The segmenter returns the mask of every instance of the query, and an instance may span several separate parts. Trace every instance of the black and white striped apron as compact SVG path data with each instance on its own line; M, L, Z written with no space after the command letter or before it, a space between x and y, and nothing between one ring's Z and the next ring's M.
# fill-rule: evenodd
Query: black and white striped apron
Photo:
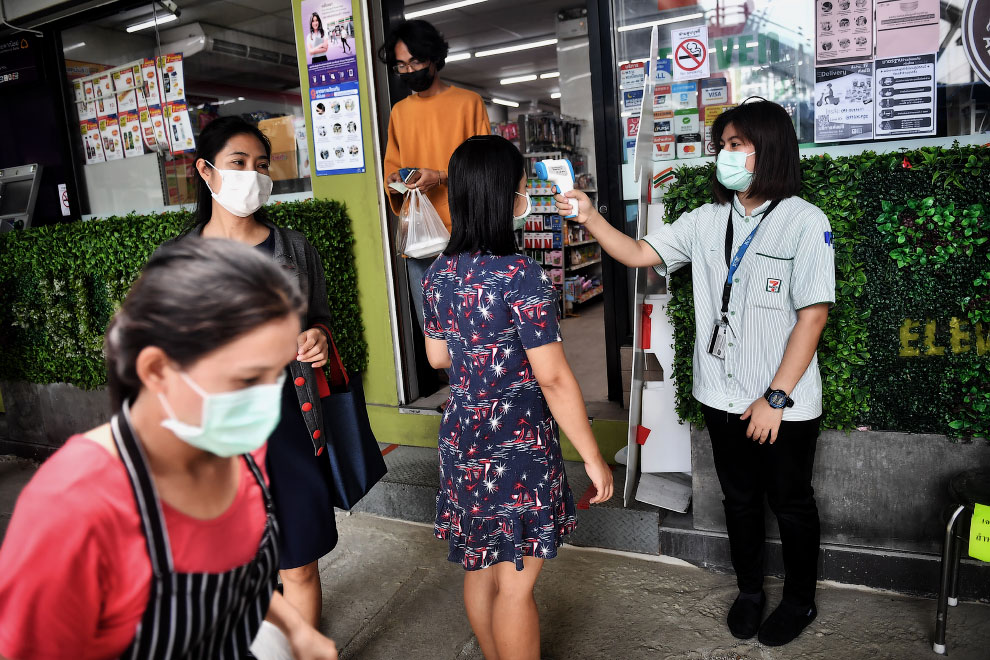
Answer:
M143 527L152 568L152 577L149 601L132 643L121 657L135 660L180 658L231 659L245 657L267 611L276 582L278 566L278 529L271 497L257 465L249 455L242 456L261 487L267 514L267 521L256 556L248 563L226 573L175 573L161 505L152 481L143 450L133 432L127 403L112 419L111 426L116 446L129 475Z

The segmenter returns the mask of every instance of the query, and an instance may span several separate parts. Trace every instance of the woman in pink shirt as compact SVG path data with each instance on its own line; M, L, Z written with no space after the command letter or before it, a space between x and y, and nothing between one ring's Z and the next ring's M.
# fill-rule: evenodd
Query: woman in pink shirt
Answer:
M193 240L164 247L153 256L109 325L105 340L109 391L116 412L107 424L70 438L39 470L20 495L0 553L0 656L7 658L245 658L265 618L284 633L297 659L336 659L334 643L313 629L275 589L278 562L278 527L263 473L265 440L279 420L282 373L295 355L304 303L292 282L259 250L227 240Z

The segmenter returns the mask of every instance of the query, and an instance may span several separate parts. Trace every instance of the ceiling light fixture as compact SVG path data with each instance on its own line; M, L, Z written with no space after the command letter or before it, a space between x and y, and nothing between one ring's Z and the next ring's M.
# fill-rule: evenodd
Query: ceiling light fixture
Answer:
M63 52L68 52L86 46L86 42L79 42L74 44L63 48Z
M459 1L414 11L405 12L404 16L407 20L420 17L451 10L467 6L481 3L487 0L459 0Z
M510 107L517 108L521 105L518 102L496 98L492 98L493 103Z
M528 74L530 75L525 75L500 79L500 85L507 85L525 82L529 82L537 80L537 75L533 74Z
M178 15L169 13L157 16L154 18L135 24L131 25L126 28L126 33L132 33L152 27L169 23L178 19Z
M471 52L466 51L464 52L449 54L445 59L445 63L449 63L463 60L470 59L472 56Z
M553 99L560 99L561 97L561 92L554 92L550 94L550 98Z
M634 24L617 28L617 32L623 32L647 28L695 19L704 17L704 12L699 12L660 20Z
M540 74L540 79L548 79L557 78L561 75L559 71L551 72Z
M484 57L530 49L554 45L559 41L555 38L520 44L475 52L473 57Z

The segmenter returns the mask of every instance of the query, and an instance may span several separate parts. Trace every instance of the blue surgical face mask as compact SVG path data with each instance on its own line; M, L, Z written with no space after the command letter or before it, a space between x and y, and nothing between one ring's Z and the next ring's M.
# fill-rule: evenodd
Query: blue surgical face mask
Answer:
M730 151L723 149L718 154L716 165L716 173L718 181L728 189L741 192L747 190L751 184L754 173L746 169L746 161L749 156L754 155L756 151L747 153L739 151Z
M265 443L279 422L281 410L281 392L285 377L284 371L275 384L263 384L229 392L212 394L205 391L183 371L180 376L202 399L202 415L199 427L179 421L163 394L159 393L158 398L169 417L160 424L185 442L204 451L223 457L234 456L255 451Z
M525 221L532 211L532 202L529 194L522 194L517 192L514 194L524 197L526 200L526 205L525 210L521 216L513 216L513 229L517 230L525 228Z

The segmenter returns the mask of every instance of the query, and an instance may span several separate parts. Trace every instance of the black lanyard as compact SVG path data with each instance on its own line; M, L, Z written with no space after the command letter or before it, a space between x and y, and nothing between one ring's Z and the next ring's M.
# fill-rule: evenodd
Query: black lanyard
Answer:
M732 219L733 207L731 203L727 224L725 240L725 261L729 271L723 289L721 313L725 321L725 315L728 311L729 302L731 297L732 279L742 260L759 227L766 218L779 204L780 200L774 200L761 216L760 220L747 238L737 251L735 257L730 256L734 234Z

